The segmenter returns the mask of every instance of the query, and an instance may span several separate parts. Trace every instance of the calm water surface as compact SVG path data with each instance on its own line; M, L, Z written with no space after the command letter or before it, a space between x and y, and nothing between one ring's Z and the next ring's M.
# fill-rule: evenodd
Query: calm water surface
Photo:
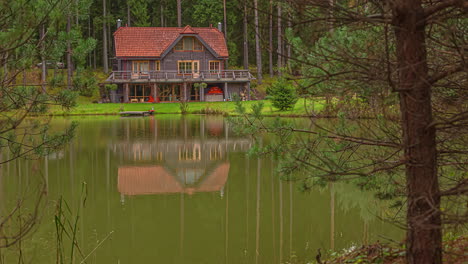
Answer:
M168 115L143 118L101 118L91 117L53 120L52 128L63 129L72 121L80 121L76 137L65 149L40 160L21 160L3 166L0 182L1 213L14 204L19 194L32 194L42 174L47 184L49 205L42 210L40 222L34 233L23 245L25 258L32 263L55 263L56 247L53 202L62 196L74 212L79 212L78 229L78 240L84 254L88 254L107 236L112 233L88 258L87 263L281 263L293 260L314 260L317 248L337 250L384 239L380 235L395 239L400 239L400 230L377 219L385 213L386 206L376 201L371 193L363 193L352 185L336 184L306 192L299 191L297 184L281 181L274 169L276 162L270 157L257 158L246 154L253 143L251 139L234 134L223 117L173 116ZM13 249L0 251L6 259L15 255ZM81 258L77 257L75 263L80 263Z

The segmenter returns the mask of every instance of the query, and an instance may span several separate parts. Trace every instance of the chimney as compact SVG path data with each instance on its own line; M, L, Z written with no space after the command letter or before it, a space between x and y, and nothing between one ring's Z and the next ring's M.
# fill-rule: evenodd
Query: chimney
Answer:
M122 20L121 19L117 19L117 29L121 27L121 24Z
M222 30L222 23L220 22L218 22L218 29L220 32L224 32Z

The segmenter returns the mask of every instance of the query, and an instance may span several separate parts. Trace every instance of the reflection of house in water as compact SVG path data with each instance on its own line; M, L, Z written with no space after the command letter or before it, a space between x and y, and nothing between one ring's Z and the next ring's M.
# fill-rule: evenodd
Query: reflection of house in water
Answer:
M145 119L126 119L120 134L120 140L110 146L115 155L119 156L125 165L118 168L118 189L121 195L135 195L154 194L207 192L222 191L228 177L230 165L227 156L231 152L248 150L251 146L250 140L238 137L230 137L226 122L222 119L202 119L159 120L155 118Z
M214 170L200 180L203 175L196 170L174 177L174 175L161 166L136 167L132 166L120 167L118 170L118 189L121 194L126 195L162 194L167 193L185 193L192 194L196 192L212 192L222 190L227 180L229 169L229 163L223 163ZM182 175L185 182L179 181Z
M59 160L63 158L64 156L64 151L62 150L58 150L58 151L50 153L48 156L48 159L51 160Z

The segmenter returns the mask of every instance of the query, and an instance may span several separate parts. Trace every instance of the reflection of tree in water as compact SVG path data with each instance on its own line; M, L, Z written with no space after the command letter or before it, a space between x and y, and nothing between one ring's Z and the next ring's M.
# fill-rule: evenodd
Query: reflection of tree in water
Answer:
M370 191L364 191L351 184L341 182L343 183L335 183L334 186L337 201L339 205L341 210L345 212L359 208L359 213L361 218L366 222L374 220L377 213L382 211L384 208L388 208L383 201L377 199L374 193Z

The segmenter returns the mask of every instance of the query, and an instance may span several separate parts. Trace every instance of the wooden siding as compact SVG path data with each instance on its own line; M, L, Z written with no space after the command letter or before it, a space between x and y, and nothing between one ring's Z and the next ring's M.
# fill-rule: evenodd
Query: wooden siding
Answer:
M196 60L200 61L200 71L208 71L208 61L212 60L216 60L217 58L211 54L208 50L204 49L203 51L192 52L190 51L176 52L172 50L166 55L162 61L161 65L161 69L167 71L177 71L178 67L177 62L181 60Z
M220 61L220 66L222 71L224 68L224 61L219 59L212 55L209 51L205 49L204 51L193 52L189 51L179 52L170 51L160 62L160 71L177 71L178 69L177 62L183 60L196 60L200 61L200 71L209 71L209 61L214 61L212 60ZM140 61L149 60L149 67L150 71L155 71L155 61L160 59L149 59L139 58L137 59L119 59L118 67L118 71L132 71L132 61L136 60Z

